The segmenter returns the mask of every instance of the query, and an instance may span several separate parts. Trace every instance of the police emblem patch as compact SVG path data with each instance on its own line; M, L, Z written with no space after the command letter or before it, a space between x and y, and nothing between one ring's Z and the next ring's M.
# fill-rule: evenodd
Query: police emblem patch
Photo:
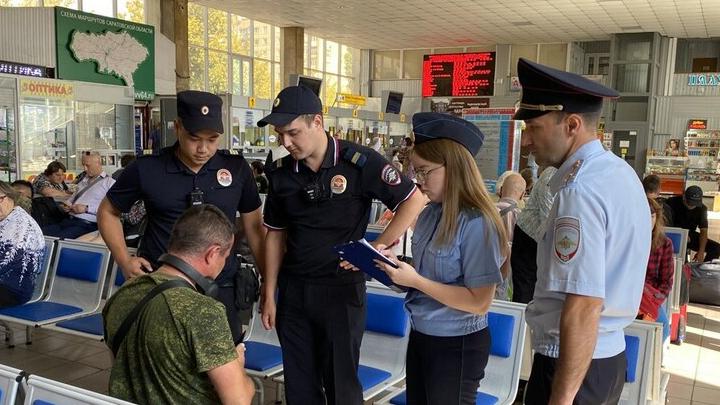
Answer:
M389 185L394 186L401 184L401 176L397 169L391 165L387 163L384 167L381 173L381 177L382 181Z
M344 176L340 175L336 175L331 179L331 183L330 186L333 194L341 194L346 190L347 184L347 180Z
M556 258L563 263L569 263L576 255L579 250L581 241L581 229L579 219L574 217L560 217L555 220L554 235L554 249Z
M224 187L229 187L232 183L232 176L229 170L225 169L220 169L217 173L217 179L218 183Z

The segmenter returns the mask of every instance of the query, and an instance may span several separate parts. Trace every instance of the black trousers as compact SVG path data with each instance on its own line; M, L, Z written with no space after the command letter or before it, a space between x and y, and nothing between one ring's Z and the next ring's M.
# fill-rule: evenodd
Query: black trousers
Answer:
M477 396L477 391L480 381L484 376L484 370L487 364L490 350L491 340L489 330L486 328L468 335L453 337L445 337L431 336L412 330L409 339L406 364L407 405L475 405Z
M618 404L625 381L626 360L625 351L613 357L602 359L593 359L590 364L581 386L573 402L576 405L595 405ZM557 359L535 353L534 359L530 377L525 392L525 405L546 405L550 399L552 385Z
M706 244L704 261L710 261L720 257L720 245L718 242L708 239ZM700 233L696 231L690 231L688 239L688 248L692 250L697 251L699 247Z
M537 255L537 244L535 240L523 231L517 224L514 229L511 254L511 259L513 290L512 302L528 303L533 299L535 285L537 280L537 265L536 261Z
M366 321L366 288L364 283L337 285L316 284L298 279L280 278L276 321L278 336L281 344L283 357L286 400L288 405L325 404L363 405L362 387L357 376L359 352Z

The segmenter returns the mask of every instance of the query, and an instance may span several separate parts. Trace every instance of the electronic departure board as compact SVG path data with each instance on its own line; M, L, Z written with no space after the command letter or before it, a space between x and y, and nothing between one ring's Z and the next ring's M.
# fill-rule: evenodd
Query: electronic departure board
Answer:
M484 52L480 53L438 54L424 55L423 66L422 97L445 97L449 96L458 97L493 96L494 88L495 52Z

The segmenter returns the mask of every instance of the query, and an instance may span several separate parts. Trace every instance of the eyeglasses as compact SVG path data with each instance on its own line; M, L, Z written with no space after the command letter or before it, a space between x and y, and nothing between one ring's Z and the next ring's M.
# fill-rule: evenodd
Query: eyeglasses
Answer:
M425 183L429 174L434 171L442 167L444 167L444 165L440 165L440 166L427 170L415 170L415 175L417 184L418 183Z

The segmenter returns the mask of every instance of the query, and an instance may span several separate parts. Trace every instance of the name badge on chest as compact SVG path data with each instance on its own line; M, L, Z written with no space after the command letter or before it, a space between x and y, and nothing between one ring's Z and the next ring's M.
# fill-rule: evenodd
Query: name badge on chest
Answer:
M225 169L220 169L217 173L217 180L220 185L224 187L229 187L232 183L232 176L229 170Z

